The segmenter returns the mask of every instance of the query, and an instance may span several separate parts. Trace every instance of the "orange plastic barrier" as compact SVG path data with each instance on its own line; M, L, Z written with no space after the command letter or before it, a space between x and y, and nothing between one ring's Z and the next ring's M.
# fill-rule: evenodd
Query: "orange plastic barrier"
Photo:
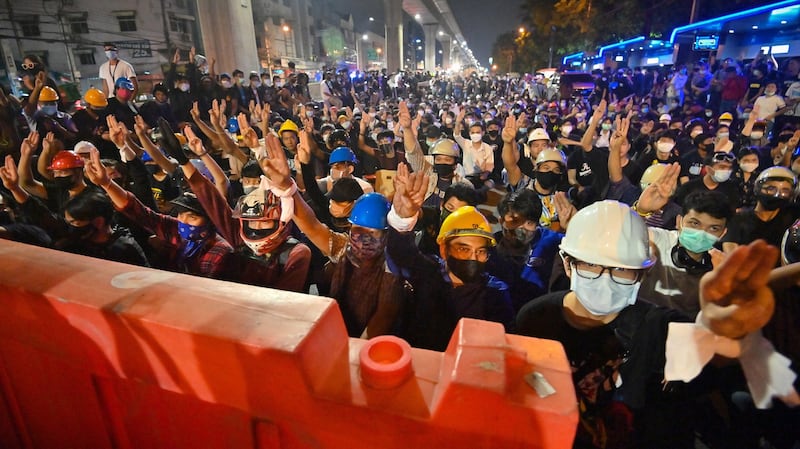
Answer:
M560 343L507 335L499 324L462 319L445 353L409 348L404 341L389 336L371 340L349 339L336 303L330 299L210 280L81 257L0 240L0 448L364 448L569 448L574 438L578 416L569 366Z

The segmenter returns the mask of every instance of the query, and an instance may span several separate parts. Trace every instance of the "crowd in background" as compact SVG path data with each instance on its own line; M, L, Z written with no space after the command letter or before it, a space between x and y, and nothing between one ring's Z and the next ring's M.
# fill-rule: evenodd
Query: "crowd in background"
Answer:
M571 363L582 414L575 447L693 447L697 438L710 447L799 447L797 377L766 399L751 391L752 373L729 361L704 368L691 382L664 382L669 323L697 321L716 334L737 341L763 341L796 372L800 357L800 205L797 200L800 169L800 59L781 63L761 55L751 62L700 60L670 68L595 70L593 90L564 99L542 74L499 75L326 70L320 82L321 99L312 97L309 75L290 67L282 77L238 70L217 74L214 59L190 53L186 62L176 50L163 83L153 87L151 99L139 104L135 70L108 44L99 87L86 90L80 107L65 102L40 59L29 55L22 64L25 96L13 97L4 85L0 100L0 151L4 156L0 237L114 261L292 291L317 293L336 299L351 337L398 334L414 346L443 351L460 317L499 321L508 332L562 341Z

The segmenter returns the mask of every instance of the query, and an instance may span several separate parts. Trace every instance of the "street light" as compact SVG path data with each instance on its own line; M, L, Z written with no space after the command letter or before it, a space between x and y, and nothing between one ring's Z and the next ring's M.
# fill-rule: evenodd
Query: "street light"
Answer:
M369 40L368 39L368 35L367 34L363 34L362 36L362 40L365 41Z
M372 22L374 21L374 18L373 17L369 17L369 21Z
M286 24L284 24L282 28L284 35L285 52L284 54L287 58L288 56L288 32L290 31L290 27Z
M440 30L438 33L439 36L443 36L444 34L444 32Z

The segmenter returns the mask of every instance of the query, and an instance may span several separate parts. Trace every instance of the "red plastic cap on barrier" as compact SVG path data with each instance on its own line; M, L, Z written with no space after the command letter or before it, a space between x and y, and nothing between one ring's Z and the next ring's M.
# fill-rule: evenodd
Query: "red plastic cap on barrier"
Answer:
M372 338L361 349L359 355L361 379L370 387L378 389L390 389L401 385L413 375L413 369L410 345L404 340L394 336L387 335Z

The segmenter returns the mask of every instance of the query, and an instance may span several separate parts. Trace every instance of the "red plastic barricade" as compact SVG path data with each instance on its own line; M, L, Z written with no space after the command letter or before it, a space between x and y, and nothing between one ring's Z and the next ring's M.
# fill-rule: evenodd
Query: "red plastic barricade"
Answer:
M348 338L336 302L324 298L229 283L98 260L0 240L0 448L290 448L571 448L578 416L570 369L560 343L505 334L499 324L462 319L445 353L414 349L395 337L380 337L369 341Z

